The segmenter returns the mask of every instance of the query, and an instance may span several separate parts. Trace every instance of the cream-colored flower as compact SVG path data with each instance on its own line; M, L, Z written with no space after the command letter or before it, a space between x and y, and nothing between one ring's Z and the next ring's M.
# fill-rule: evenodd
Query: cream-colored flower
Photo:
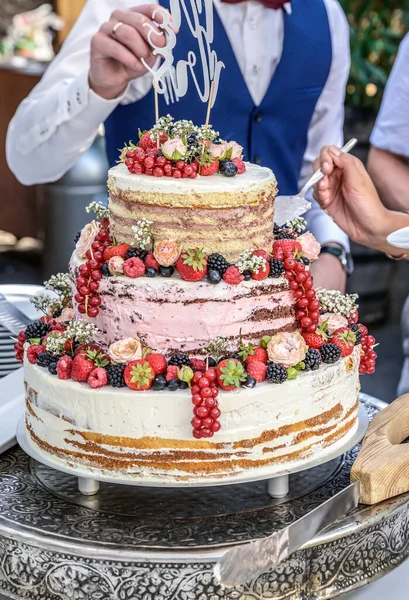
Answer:
M320 327L326 320L327 324L328 332L330 335L336 330L340 328L348 326L348 322L347 318L339 314L326 312L328 313L321 314L319 318L319 323Z
M171 240L167 241L161 241L156 243L155 245L153 254L159 265L166 267L174 265L177 261L181 253L181 248L178 242Z
M232 142L227 142L227 150L231 150L232 151L231 156L231 161L235 158L240 158L241 160L243 153L243 147L235 141L230 141Z
M100 230L100 225L97 221L93 221L88 224L82 229L80 237L76 245L76 249L78 254L81 259L86 259L86 252L91 249L91 246Z
M177 138L169 139L161 146L161 150L165 157L171 160L179 160L183 158L186 154L187 150L187 146L183 142L181 138Z
M273 336L267 346L267 349L269 360L282 365L286 368L294 366L304 360L308 348L304 339L299 332L290 333L286 332L282 332Z
M310 232L306 232L297 238L297 241L300 242L304 256L311 261L313 261L317 259L321 251L321 247L319 243L314 236Z
M228 146L226 142L222 141L221 143L215 144L211 144L209 149L211 154L214 158L221 159L225 158L226 153L228 148Z
M108 264L108 268L111 275L119 275L123 274L124 270L123 269L124 260L122 257L118 256L114 256L109 259Z
M64 323L62 322L64 322L73 320L75 316L74 309L71 307L67 307L62 310L62 311L61 315L55 319L58 322Z
M143 352L142 344L139 338L126 338L128 339L121 340L114 343L110 345L108 352L109 356L113 362L118 363L126 364L132 361L137 360L142 358Z

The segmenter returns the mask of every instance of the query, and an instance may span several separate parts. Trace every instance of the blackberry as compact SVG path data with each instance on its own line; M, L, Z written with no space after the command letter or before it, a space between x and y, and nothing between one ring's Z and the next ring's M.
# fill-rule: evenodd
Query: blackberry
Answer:
M317 349L309 349L307 352L304 360L305 368L306 371L313 371L317 370L320 366L321 362L321 356Z
M56 357L53 357L52 363L51 361L48 366L48 371L53 375L57 375L57 364L58 360L56 360Z
M243 274L244 277L244 281L248 281L252 279L252 273L249 271L244 271Z
M76 235L74 239L74 242L76 245L79 240L81 236L81 231L79 231Z
M274 237L275 237L280 233L281 229L278 225L274 223Z
M135 248L131 247L132 248L129 248L126 254L126 260L130 259L131 258L140 258L144 262L148 253L148 252L144 250L139 248Z
M179 390L179 380L177 379L172 379L167 382L167 384L166 389L169 391L175 391Z
M284 228L280 230L280 231L276 237L276 239L294 239L294 235L292 231Z
M188 355L187 355L183 353L176 353L169 359L168 364L177 366L180 368L184 367L182 366L187 366L191 367L190 359L189 359Z
M163 375L157 375L154 380L151 389L154 391L161 391L165 389L167 384L166 379Z
M39 338L42 338L48 334L52 330L51 326L46 323L39 321L35 321L28 326L25 331L26 338L27 340Z
M207 267L209 271L213 270L219 272L223 276L225 272L230 265L226 259L222 255L218 253L213 253L208 256L207 262Z
M51 363L55 360L54 356L48 352L41 352L37 357L36 364L41 367L46 368L48 368Z
M323 362L327 364L331 364L335 363L339 360L341 353L341 349L336 344L328 343L323 345L320 349L321 358Z
M174 273L175 268L171 266L169 267L160 266L159 269L159 274L160 276L169 278L170 276L171 278Z
M358 325L356 324L351 324L350 326L349 324L349 329L354 332L356 336L356 340L355 345L359 345L361 343L362 337L362 332Z
M222 279L222 276L220 272L215 270L209 270L207 273L207 281L212 284L216 285L220 283Z
M247 376L246 380L241 384L242 386L243 387L248 388L250 389L255 387L257 383L256 379L255 378L251 376Z
M110 365L105 368L107 373L108 383L111 387L118 388L125 387L125 383L124 376L125 365L118 364L116 365Z
M106 263L101 266L101 271L103 275L103 276L110 277L111 275L109 268L107 263Z
M284 383L287 379L288 375L286 369L280 365L272 362L268 362L267 365L267 380L272 383L280 384Z
M236 165L231 161L226 161L223 168L223 175L227 177L233 177L237 175L238 169Z
M270 261L270 277L277 278L279 278L285 271L284 265L283 262L278 259L274 258L273 257Z

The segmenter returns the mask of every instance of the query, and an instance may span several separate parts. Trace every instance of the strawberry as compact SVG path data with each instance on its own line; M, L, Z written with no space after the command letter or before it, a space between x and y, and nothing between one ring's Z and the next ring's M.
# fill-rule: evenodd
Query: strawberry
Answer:
M252 377L258 382L262 382L266 380L267 365L260 361L254 360L248 364L246 368L248 375Z
M333 332L332 336L330 339L330 343L336 344L341 350L341 357L349 356L353 351L355 346L356 338L356 334L347 327L342 327Z
M279 253L280 248L284 254L286 252L290 252L294 255L297 251L297 253L302 251L301 243L296 240L288 239L279 239L274 242L273 247L273 254Z
M108 356L101 348L101 347L96 344L89 343L91 344L82 344L78 346L75 350L74 355L81 354L85 355L90 351L96 351L99 355L99 359L102 360L106 360L110 361Z
M92 370L87 380L88 385L93 388L96 389L107 385L108 381L107 373L105 369L101 367L97 367Z
M257 348L254 344L250 343L247 345L244 344L241 339L239 356L247 365L253 360L257 360L267 364L268 361L268 356L267 351L263 348L259 346Z
M192 358L190 361L193 371L198 372L205 372L206 370L206 363L204 360L200 359Z
M244 280L244 276L243 275L235 265L228 267L223 276L224 281L230 285L238 285Z
M266 261L270 261L271 256L269 255L267 251L260 249L256 249L258 250L253 251L252 255L255 256L259 256L263 257Z
M254 353L252 354L250 353L245 362L248 366L251 362L256 361L261 362L265 364L268 362L268 355L266 350L261 347L255 347L254 349Z
M146 359L154 371L155 375L160 375L166 372L167 366L167 362L164 354L154 353L147 356Z
M138 147L139 147L146 151L146 150L151 149L156 149L157 147L157 142L151 139L151 133L152 132L148 131L143 134L139 134L141 135L138 145Z
M269 276L270 272L270 264L268 260L264 260L265 264L263 269L259 269L257 273L256 272L252 272L251 276L253 280L258 280L258 281L266 279Z
M86 356L82 354L78 354L74 359L72 365L72 371L71 376L74 381L81 382L86 382L90 374L95 367L93 361L89 360Z
M56 339L64 337L62 335L62 333L64 333L54 329L52 331L47 334L46 335L43 339L42 341L42 345L46 347L46 343L47 339L52 338ZM72 348L72 341L70 340L66 340L63 350L65 352L71 352Z
M230 391L239 388L242 381L243 383L246 379L246 374L243 366L237 359L227 359L220 362L217 368L217 380L220 387L226 391Z
M246 170L246 166L244 162L244 161L237 157L237 158L232 159L232 162L236 165L238 170L237 173L239 175L243 174Z
M215 174L219 168L219 164L218 160L211 155L210 152L206 152L201 156L200 161L197 161L198 167L198 171L199 175L204 176L209 176Z
M179 375L179 368L175 365L169 365L167 368L166 377L166 381L168 382L173 379L178 379Z
M27 357L28 361L32 364L36 364L36 361L39 354L46 351L45 347L41 345L35 344L30 346L27 350Z
M190 281L198 281L206 275L207 271L207 259L204 250L196 248L184 251L183 251L176 264L176 267L183 280Z
M113 256L118 256L124 259L125 259L127 252L131 246L128 244L124 243L115 246L109 247L104 250L103 256L104 262L108 262L110 258L115 257Z
M64 355L58 360L57 365L57 374L59 379L63 380L67 380L71 378L72 370L73 360L70 356Z
M316 331L311 333L304 331L301 334L309 347L313 349L318 349L328 342L327 327L329 321L324 321Z
M125 384L131 389L138 391L144 391L150 389L155 377L155 372L149 363L146 359L134 360L126 366L124 373Z
M153 253L148 253L148 255L146 257L145 262L146 268L153 268L159 271L160 266Z
M359 316L358 311L358 310L357 308L348 318L347 316L348 324L354 324L358 323Z

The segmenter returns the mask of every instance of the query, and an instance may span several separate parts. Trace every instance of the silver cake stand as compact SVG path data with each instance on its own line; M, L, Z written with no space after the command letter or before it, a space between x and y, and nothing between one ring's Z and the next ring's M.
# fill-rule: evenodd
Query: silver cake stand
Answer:
M266 481L201 488L163 488L127 486L102 481L98 495L85 496L78 491L77 476L59 472L30 458L18 447L0 456L0 592L12 598L31 600L282 600L330 599L376 579L400 564L409 554L409 493L374 507L362 507L310 542L278 567L244 586L231 590L220 589L213 579L213 565L229 547L262 538L297 519L347 485L351 466L359 450L355 447L344 455L308 470L291 475L288 497L273 500L269 495ZM371 418L386 405L377 400L361 394L361 401Z

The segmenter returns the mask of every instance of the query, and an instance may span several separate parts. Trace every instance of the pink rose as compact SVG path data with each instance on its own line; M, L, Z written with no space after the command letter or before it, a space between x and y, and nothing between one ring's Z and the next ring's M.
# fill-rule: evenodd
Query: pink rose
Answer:
M75 315L74 310L73 308L67 307L62 310L62 311L61 315L55 319L57 322L62 323L73 320Z
M235 159L236 158L240 158L241 160L243 153L243 147L233 140L232 142L227 142L227 151L231 149L231 157L230 155L231 160Z
M168 140L161 146L161 150L165 157L171 160L178 160L182 159L185 155L187 150L186 146L180 138L176 137Z
M283 367L288 368L296 365L304 360L308 349L305 341L301 334L297 332L292 333L285 332L274 335L268 344L267 349L269 360L282 365Z
M121 340L112 344L111 345L108 350L108 354L112 361L116 363L126 364L132 361L141 359L143 354L143 350L141 342L138 338L126 338L128 339Z
M226 157L225 156L228 148L226 142L222 141L221 143L217 144L211 144L210 149L209 147L210 152L214 158L221 160Z
M330 336L336 330L340 328L348 326L348 320L344 316L337 314L328 312L323 314L319 318L319 323L320 327L325 321L328 321L327 325Z
M80 237L76 245L76 249L78 256L82 259L86 259L86 252L91 249L91 246L100 230L100 225L97 221L93 221L88 224L82 229Z
M313 261L317 259L320 253L321 247L319 243L316 239L310 232L306 232L297 238L300 243L305 257L311 261Z
M171 240L158 242L155 245L153 254L158 263L162 266L166 267L174 265L177 261L181 253L181 247L176 241Z
M123 269L124 260L122 257L118 256L114 256L109 259L108 264L108 268L111 275L119 275L123 274L124 270Z

